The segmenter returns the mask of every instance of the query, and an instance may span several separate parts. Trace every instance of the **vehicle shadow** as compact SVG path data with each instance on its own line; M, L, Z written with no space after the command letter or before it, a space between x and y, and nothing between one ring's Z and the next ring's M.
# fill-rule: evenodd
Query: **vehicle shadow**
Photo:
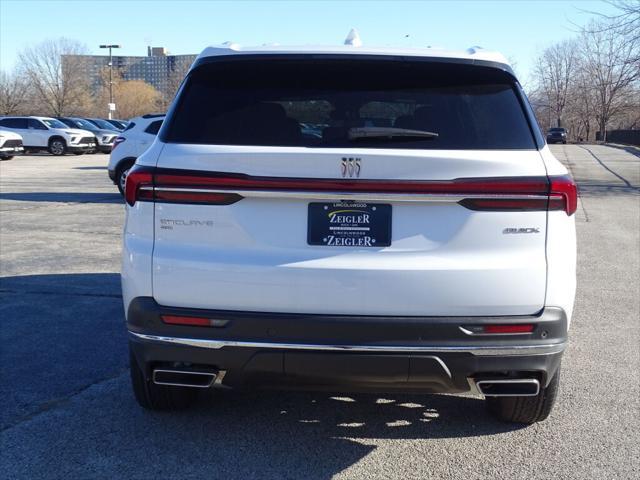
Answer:
M73 167L73 169L84 170L106 170L109 168L105 166L82 166L80 167Z
M608 166L604 161L591 151L591 150L588 146L577 146L590 154L598 163L601 167L620 180L624 185L607 185L611 187L616 186L622 187L620 191L628 192L626 193L638 192L640 189L640 187L634 185L626 178ZM586 184L587 190L588 192L590 184ZM583 189L582 184L580 184L580 192Z
M584 182L578 181L578 191L580 196L585 197L614 196L636 196L640 195L640 188L630 185L614 184L608 183Z
M487 412L483 400L475 396L466 396L426 394L362 394L284 391L232 391L211 390L202 392L194 410L195 416L204 415L217 423L223 420L219 417L222 411L241 417L251 417L250 409L261 406L260 416L268 415L275 422L277 417L282 425L307 434L312 432L333 438L337 437L381 439L411 439L472 437L495 434L517 430L525 426L495 421Z
M0 193L0 200L9 200L31 202L49 202L72 203L123 203L122 196L118 193L102 192L104 193L96 192L15 192L13 193Z
M2 442L22 473L29 472L35 477L51 468L48 455L55 451L56 468L72 477L118 477L126 467L127 476L138 478L330 478L363 459L377 448L372 439L410 440L473 437L511 432L524 426L498 422L488 415L480 398L442 395L355 394L279 391L236 391L216 390L204 391L192 409L178 412L147 412L135 402L128 377L127 339L120 296L119 275L115 273L70 274L0 277L0 316L4 319L0 331L1 394L5 405L2 424L9 432Z
M196 478L208 475L215 478L330 478L361 461L376 450L378 440L421 440L474 437L512 432L525 426L497 422L486 413L483 401L475 398L438 395L356 395L278 391L233 392L211 391L205 393L194 408L180 412L151 412L142 410L133 400L120 401L119 418L111 420L110 427L115 430L120 425L134 425L126 431L143 431L132 439L135 449L117 450L118 461L131 466L137 477L146 478L161 472L167 475L185 476L184 465L189 465L187 473ZM166 455L167 445L171 445L171 455ZM153 458L152 465L144 458Z
M607 143L606 146L618 149L623 150L635 156L640 157L640 146L634 146L619 144L613 144Z

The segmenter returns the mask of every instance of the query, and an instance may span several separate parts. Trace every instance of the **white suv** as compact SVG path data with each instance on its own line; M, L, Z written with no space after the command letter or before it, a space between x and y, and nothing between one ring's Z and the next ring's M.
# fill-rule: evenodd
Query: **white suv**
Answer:
M550 412L558 391L561 357L565 349L575 293L575 237L576 185L547 148L523 91L503 56L477 49L462 51L379 49L351 46L297 49L278 47L247 49L231 46L207 49L196 59L153 145L138 160L127 176L122 286L131 350L131 376L136 399L145 408L178 408L190 404L199 388L261 386L353 391L449 393L477 392L486 396L490 410L503 420L527 423L543 420Z
M85 130L70 128L59 120L48 117L6 117L0 118L0 127L13 131L21 135L23 139L25 150L45 150L54 155L63 155L68 152L80 154L94 150L96 146L96 137L90 132Z
M17 154L21 154L24 152L22 136L12 131L4 129L0 126L0 160L10 160Z
M128 124L125 130L120 133L113 143L108 168L108 173L110 178L117 186L121 193L124 194L124 188L128 171L134 164L138 156L142 154L153 142L161 126L165 116L164 114L148 114L132 119Z

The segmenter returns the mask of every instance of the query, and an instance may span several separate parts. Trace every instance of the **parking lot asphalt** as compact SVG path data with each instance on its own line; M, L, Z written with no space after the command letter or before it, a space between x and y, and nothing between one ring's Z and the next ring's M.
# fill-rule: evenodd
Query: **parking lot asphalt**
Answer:
M578 235L578 290L569 346L564 358L559 402L548 421L528 427L499 423L485 413L483 401L477 396L413 395L340 395L282 392L210 392L190 411L175 413L150 413L138 408L130 390L127 361L127 342L119 284L120 235L124 211L119 195L106 174L107 155L65 156L27 156L0 163L0 478L8 478L365 478L639 478L640 464L640 157L631 149L589 145L557 145L551 149L569 167L579 184L582 199L576 216Z

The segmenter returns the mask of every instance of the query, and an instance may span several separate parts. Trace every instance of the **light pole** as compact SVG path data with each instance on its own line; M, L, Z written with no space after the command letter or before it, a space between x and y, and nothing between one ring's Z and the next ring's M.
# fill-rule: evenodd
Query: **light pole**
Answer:
M100 45L99 48L108 48L109 50L109 105L108 118L111 119L112 117L112 111L114 108L113 96L112 87L113 84L112 79L112 49L121 48L121 45L111 44L106 45Z

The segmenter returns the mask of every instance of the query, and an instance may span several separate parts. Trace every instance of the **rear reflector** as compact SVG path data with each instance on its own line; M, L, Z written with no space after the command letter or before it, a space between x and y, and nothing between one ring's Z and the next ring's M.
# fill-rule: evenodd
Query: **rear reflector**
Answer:
M511 324L509 325L487 325L483 326L483 333L488 334L506 334L525 333L529 333L533 332L534 328L534 324Z
M194 317L178 316L166 315L162 315L162 321L167 324L176 325L181 325L204 326L211 326L209 318Z
M181 316L171 315L162 315L161 318L163 323L173 325L201 326L212 327L221 327L225 326L228 322L228 320L206 318L202 317Z

